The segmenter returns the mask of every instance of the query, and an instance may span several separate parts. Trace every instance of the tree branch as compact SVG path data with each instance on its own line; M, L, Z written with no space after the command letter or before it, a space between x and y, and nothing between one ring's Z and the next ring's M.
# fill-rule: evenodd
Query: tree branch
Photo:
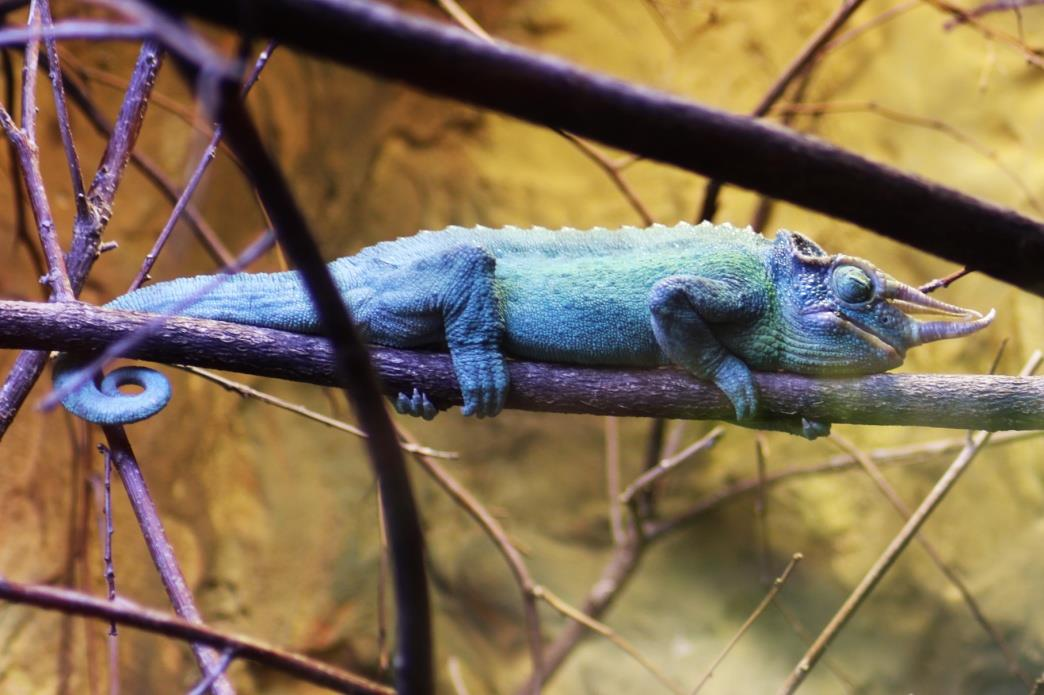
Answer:
M563 61L500 42L493 46L465 31L409 15L382 4L353 0L257 0L247 5L231 0L149 0L153 4L272 36L295 48L429 91L579 135L846 220L1044 296L1044 225L1003 208L869 160L820 141L586 70Z
M839 423L1001 430L1044 429L1044 378L979 375L883 374L852 378L818 378L780 373L755 374L766 416L797 423L801 417ZM718 389L677 369L617 369L512 361L508 364L512 382L507 407L525 410L627 416L733 420L732 406ZM261 328L175 316L135 347L128 356L162 362L195 365L324 385L336 385L333 353L326 339ZM28 348L41 350L98 351L109 343L148 324L154 316L87 306L0 300L0 348ZM385 395L410 391L415 386L425 391L442 408L462 402L448 354L375 348L371 351Z

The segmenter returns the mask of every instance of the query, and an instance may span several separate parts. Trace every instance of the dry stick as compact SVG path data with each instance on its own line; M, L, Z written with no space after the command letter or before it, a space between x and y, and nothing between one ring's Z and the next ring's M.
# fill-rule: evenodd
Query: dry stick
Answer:
M608 513L611 534L614 544L619 544L625 541L625 534L621 503L625 503L620 494L621 475L620 462L620 443L619 422L617 418L610 416L604 417L605 459L606 479L608 503Z
M780 98L794 79L803 73L816 57L818 53L848 19L862 4L864 0L844 0L840 6L812 36L782 73L770 87L751 113L752 118L760 118L768 113L771 108ZM723 180L711 178L707 183L704 190L704 195L697 221L711 220L716 216L718 196L723 185Z
M76 591L44 586L17 583L0 578L0 600L104 620L193 643L204 644L221 650L234 649L237 656L291 675L303 681L343 693L364 693L376 695L396 695L392 688L310 658L280 649L255 639L191 623L168 613L147 608L122 598L112 602Z
M769 583L771 576L771 548L767 518L767 487L765 483L766 476L767 443L763 432L755 432L755 453L758 485L754 505L754 514L757 527L758 550L762 582Z
M602 615L633 575L638 565L645 545L637 533L632 532L624 544L615 545L609 560L604 567L598 579L591 587L579 611L585 615L596 618ZM558 670L572 651L587 634L585 627L578 622L572 622L562 629L550 645L544 650L543 670L537 675L532 676L519 690L520 694L531 692L537 684L546 683Z
M622 167L613 162L596 146L573 134L555 127L555 132L570 142L603 171L640 217L645 226L651 226L654 219L631 185L622 176ZM496 44L495 39L490 35L454 0L436 0L441 8L466 30L491 44Z
M662 459L652 468L648 469L632 482L619 496L620 503L628 506L637 494L647 488L664 475L671 471L679 464L692 458L697 454L707 450L716 444L725 433L725 428L719 425L695 442L676 454Z
M923 6L920 0L905 0L867 21L847 31L828 42L817 55L817 61L821 59L826 55L853 41L867 32L880 26L917 7Z
M14 146L17 153L22 176L37 225L37 230L48 268L44 281L50 289L52 301L68 301L74 298L74 293L69 281L63 253L60 246L40 167L38 146L36 140L36 121L38 113L35 91L37 70L39 58L39 38L34 38L26 43L23 71L22 107L21 128L17 126L5 107L0 106L0 124ZM45 0L35 0L30 6L29 25L37 29L41 26L42 6Z
M809 633L792 609L788 607L781 597L777 595L773 601L773 605L795 633L809 646L814 640L814 636ZM824 654L823 663L843 685L848 695L857 695L859 689L855 684L852 678L845 673L830 657Z
M770 474L762 482L756 476L727 485L709 494L672 518L646 523L642 532L650 541L692 522L705 513L734 498L755 492L762 485L769 487L797 478L830 473L846 472L859 465L852 457L842 454L828 459L820 463L804 466L792 466ZM960 451L968 443L965 437L951 439L937 440L919 444L873 450L867 453L877 464L890 466L904 466L920 463L931 458ZM992 446L1014 443L1044 436L1044 431L1027 431L1023 432L999 432L991 440Z
M210 690L217 680L220 677L226 672L236 654L234 648L226 648L222 653L221 659L212 672L206 675L187 695L204 695Z
M204 175L210 164L214 159L223 134L221 125L217 124L201 158L180 195L169 217L129 288L128 292L135 290L145 281L154 264L201 182ZM270 42L259 55L252 71L243 84L240 94L244 100L257 80L275 48L275 42Z
M918 288L921 292L930 293L938 289L945 288L970 273L971 269L967 267L963 267L943 277L932 280Z
M388 647L387 610L386 590L387 580L390 574L390 563L386 525L384 521L385 513L382 497L378 489L377 496L379 553L377 589L377 638L378 666L379 672L383 675L387 673L391 662Z
M423 695L434 690L430 604L423 555L423 537L409 479L396 434L379 391L367 349L360 340L347 309L318 250L310 228L296 202L280 168L267 152L253 121L238 98L238 85L224 79L220 85L219 122L223 123L229 144L244 164L278 234L280 245L300 272L321 325L333 349L338 382L343 385L361 427L369 435L366 442L386 511L385 519L392 558L397 611L396 688L409 695Z
M967 15L971 17L978 18L993 13L1013 10L1020 23L1020 34L1021 32L1021 9L1033 6L1044 4L1044 0L994 0L996 1L984 3L973 9L966 11ZM962 15L961 17L956 17L945 24L944 28L948 30L967 21Z
M74 222L72 247L66 258L69 281L75 293L79 292L96 257L101 234L111 215L112 202L140 130L148 101L148 95L161 63L162 54L157 44L147 41L142 47L114 128L97 171L87 194L89 215L85 218L77 217ZM34 351L20 354L0 390L0 439L4 435L45 366L48 358L48 352Z
M684 695L685 689L675 682L631 644L608 626L571 606L544 586L536 586L533 591L535 596L543 600L560 613L586 628L603 636L630 656L667 688L678 695Z
M162 579L167 594L176 613L190 623L202 625L203 620L194 602L191 591L179 566L156 510L154 503L122 426L102 426L108 444L112 462L121 478L150 554ZM209 647L193 644L192 649L205 676L216 671L220 662L219 654ZM214 695L229 695L235 692L227 678L220 674L213 686Z
M982 22L975 15L970 12L943 0L921 0L922 2L935 8L960 20L962 25L973 28L987 38L998 41L1014 48L1021 53L1024 59L1038 68L1044 68L1044 59L1035 51L1024 43L1019 37L992 27Z
M451 682L457 695L470 695L469 691L465 684L459 659L454 656L450 656L447 661L447 668Z
M782 573L773 582L771 587L765 596L755 609L710 665L699 682L692 691L692 695L696 695L713 676L715 670L740 640L774 600L781 590L799 561L803 559L803 555L799 553L794 553Z
M919 532L915 537L932 561L958 591L975 619L1000 650L1006 661L1010 672L1021 680L1027 688L1032 687L1031 679L1020 667L1016 656L998 629L990 622L967 586L954 569L947 564L935 547ZM854 458L897 511L904 521L908 521L912 512L883 474L878 466L861 450L846 438L834 432L829 438L837 447Z
M212 259L220 265L227 265L232 263L234 256L224 245L216 233L193 205L189 204L185 208L182 215L186 224L201 243ZM71 99L99 134L109 137L113 131L112 125L90 97L86 89L75 77L65 74L65 86ZM157 190L172 204L177 204L179 197L175 184L150 158L143 154L132 152L130 161Z
M30 236L25 211L26 194L19 167L18 152L14 142L8 139L8 176L11 184L15 218L15 237L25 248L38 277L46 274L46 263L41 251ZM5 85L5 103L14 106L16 87L13 67L9 50L4 49L0 55Z
M533 590L536 585L521 553L514 545L501 525L491 513L462 485L454 478L434 459L413 451L414 458L431 478L461 507L478 523L504 558L521 592L528 644L533 672L530 684L523 692L534 694L539 694L544 663L543 644L539 615ZM411 434L400 428L400 437L409 444L416 444Z
M788 694L796 691L836 636L873 590L937 506L951 489L977 454L990 439L992 432L978 431L968 442L957 457L909 519L902 529L852 592L800 661L779 690L780 694ZM1027 376L1035 371L1044 356L1037 350L1020 374Z
M298 404L290 402L267 393L209 371L191 366L177 365L182 369L219 385L232 392L244 397L251 398L293 413L335 429L363 438L367 436L365 432L352 425L337 419L329 417ZM404 451L442 459L459 459L459 452L437 450L426 446L403 442L400 445Z
M268 0L251 4L250 28L303 51L410 84L414 87L505 113L533 123L566 129L583 137L709 176L830 215L978 270L1044 296L1044 225L1014 212L872 161L827 143L580 68L566 62L504 43L493 46L459 29L413 16L386 5L358 0ZM236 26L244 19L238 0L146 0L151 3ZM468 80L460 79L460 65L468 65Z

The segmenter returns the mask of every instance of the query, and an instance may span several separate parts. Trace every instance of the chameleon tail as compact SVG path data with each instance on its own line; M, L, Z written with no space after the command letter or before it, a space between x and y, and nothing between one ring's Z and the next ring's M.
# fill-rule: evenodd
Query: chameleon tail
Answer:
M99 380L89 380L68 394L62 401L63 406L72 413L90 422L105 425L125 424L140 421L153 415L166 406L171 397L171 388L167 379L156 370L138 366L129 366L114 370ZM87 356L66 355L60 355L55 364L53 378L55 389L62 390L81 377L82 371L92 359ZM142 390L137 393L121 392L120 387L128 385L139 386Z

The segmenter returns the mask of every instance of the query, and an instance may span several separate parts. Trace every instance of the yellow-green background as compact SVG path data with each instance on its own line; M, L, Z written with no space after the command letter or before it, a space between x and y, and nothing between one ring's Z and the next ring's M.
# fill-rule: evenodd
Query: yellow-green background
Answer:
M373 480L358 441L168 369L176 397L164 413L128 430L180 561L208 621L373 675L376 668L377 531ZM601 172L564 139L547 130L437 99L279 49L249 101L330 258L379 240L451 224L574 226L635 224L639 218ZM1044 199L1044 71L966 27L944 32L945 15L919 6L829 55L817 69L807 100L872 102L946 125L928 129L858 112L795 121L830 142L1031 215L1033 206L998 161ZM644 0L471 2L464 5L495 36L733 112L748 112L837 2L658 0L662 20ZM508 412L491 421L465 421L454 411L430 423L404 422L427 445L461 452L447 467L496 514L523 551L536 580L578 604L609 556L601 418ZM763 595L753 497L724 505L653 547L604 620L674 678L691 686ZM985 452L925 528L1034 676L1044 668L1044 630L1040 605L1044 446L1037 440ZM957 595L917 547L911 547L827 654L830 662L865 693L1025 693ZM101 460L91 447L74 448L78 426L63 412L35 413L43 380L0 446L0 575L104 592L95 506L85 509L85 475L98 475ZM517 588L499 555L477 526L416 468L413 477L427 534L436 620L436 667L446 689L447 659L458 657L472 692L512 692L528 668ZM899 519L864 475L855 472L798 480L771 490L766 513L775 573L796 550L806 555L782 595L809 631L817 632L899 528ZM105 692L105 625L5 604L0 605L0 693ZM1012 373L1044 339L1042 300L976 274L938 295L950 302L999 312L993 327L970 338L916 349L904 371L984 372L1003 338L1010 339L1000 369ZM98 261L84 298L100 303L124 291L170 208L133 169L121 188L106 238L121 245ZM805 642L771 609L719 668L705 693L772 693L804 651ZM866 257L916 285L955 266L835 220L780 204L768 225L802 230L830 249ZM182 644L124 629L120 636L122 692L184 693L199 674ZM557 693L657 692L659 684L612 645L596 637L580 646L548 690ZM251 193L228 158L220 156L196 201L229 246L241 248L264 224ZM752 432L732 427L715 452L673 476L662 505L669 511L755 469ZM168 605L122 492L114 483L117 582L121 594L157 608ZM692 219L702 193L701 177L639 161L625 175L660 223ZM202 141L182 120L153 103L139 146L182 182L201 151ZM13 233L13 206L5 168L0 183L0 291L6 297L38 299L43 293ZM43 93L40 138L51 198L67 244L71 202L49 101ZM180 228L153 272L156 280L209 271L213 266L186 228ZM769 434L769 471L834 455L830 445ZM239 662L230 671L241 693L306 693L315 689ZM866 448L960 435L923 429L837 427ZM248 378L248 382L324 412L345 415L341 400L313 387ZM80 60L126 78L135 47L71 45ZM945 463L941 461L888 474L911 504L925 494ZM624 476L640 471L646 421L621 421ZM718 218L745 225L754 210L755 196L728 188ZM72 124L90 175L103 143L79 116ZM852 692L822 664L807 681L808 693ZM1023 17L1027 43L1044 44L1044 8L1028 8ZM156 90L189 105L189 93L168 65ZM120 93L96 83L91 93L114 115ZM860 24L897 4L872 0L852 20ZM944 132L953 128L995 155L997 162ZM544 630L550 638L564 622L544 609ZM989 17L990 25L1014 33L1014 16ZM708 429L708 423L689 423L686 442ZM441 18L435 7L417 2L404 6ZM73 3L60 3L59 16L78 9ZM279 267L270 257L256 268Z

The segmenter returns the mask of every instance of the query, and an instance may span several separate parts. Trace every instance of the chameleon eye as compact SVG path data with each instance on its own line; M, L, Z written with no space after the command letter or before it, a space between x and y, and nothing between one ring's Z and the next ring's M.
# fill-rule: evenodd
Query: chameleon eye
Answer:
M841 300L849 304L861 304L870 300L874 294L874 285L872 280L864 270L855 266L843 265L835 270L832 277L833 290Z

